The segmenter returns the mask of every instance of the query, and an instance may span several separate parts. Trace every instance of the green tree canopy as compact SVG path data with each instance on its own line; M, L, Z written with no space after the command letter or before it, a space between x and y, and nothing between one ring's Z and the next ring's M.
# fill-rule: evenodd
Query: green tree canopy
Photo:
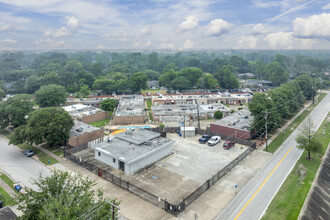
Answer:
M130 89L134 92L137 92L141 90L142 89L146 89L147 87L148 76L144 73L142 72L139 72L132 74L129 79L129 85Z
M183 76L184 77L190 81L190 85L195 85L198 79L203 75L203 71L200 68L196 67L187 67L189 68L184 68L179 72L179 76Z
M82 85L79 91L76 95L76 97L81 98L88 98L90 94L90 87L89 89L88 85Z
M160 86L164 86L168 88L168 89L172 88L172 83L171 85L172 80L173 80L177 77L177 73L172 69L167 72L163 73L159 78L159 82Z
M219 110L217 110L214 114L214 118L219 119L221 119L223 117L223 113Z
M59 106L60 104L64 104L68 95L68 94L64 87L59 85L51 84L53 85L43 86L39 89L39 90L35 92L36 102L40 107L50 107Z
M0 124L2 128L3 128L7 127L10 123L12 126L17 127L26 123L26 117L29 113L33 111L33 106L34 104L32 100L32 96L31 95L23 94L19 94L9 98L5 101L0 103Z
M272 62L274 63L267 64L265 68L265 72L268 80L273 81L271 82L275 85L279 85L288 81L289 77L289 75L281 65L281 64L277 62Z
M40 144L46 141L51 145L55 145L67 140L69 137L69 130L73 127L74 123L72 118L63 108L55 107L47 107L35 111L28 115L27 124L20 127L14 130L14 132L9 136L10 144L19 144L25 142L32 144Z
M103 197L103 192L101 188L94 190L95 182L85 179L80 175L73 175L66 171L55 171L52 175L44 178L40 175L38 179L34 180L34 184L38 187L37 191L27 188L24 196L19 197L19 210L23 211L22 219L39 219L43 220L50 219L57 219L74 220L83 219L100 220L117 219L117 215L119 203L116 199L109 201ZM116 205L112 208L112 204Z
M118 101L117 100L108 98L108 99L103 100L100 104L100 108L105 111L113 111L115 107L116 108L118 104Z
M218 81L219 84L221 88L230 89L238 88L239 86L238 80L236 78L233 74L234 70L234 69L232 66L228 65L221 67L221 70L214 74L214 76Z
M316 133L312 130L314 129L313 122L310 116L309 116L301 127L299 135L296 138L297 143L298 143L297 147L300 149L304 149L308 151L308 159L310 160L311 158L310 153L313 152L320 152L322 149L322 145L319 139L314 136L315 134Z
M171 84L173 89L182 90L190 88L190 81L186 78L182 76L178 76L180 77L177 77L173 80L172 80Z

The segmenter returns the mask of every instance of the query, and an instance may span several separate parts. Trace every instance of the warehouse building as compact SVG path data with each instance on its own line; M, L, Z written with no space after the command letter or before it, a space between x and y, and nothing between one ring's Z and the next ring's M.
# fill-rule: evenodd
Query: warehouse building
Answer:
M142 129L135 130L129 130L122 133L116 134L114 138L106 140L106 141L99 143L94 146L95 152L95 158L100 161L124 172L128 174L131 174L140 170L164 158L172 153L172 145L174 141L161 137L159 133L154 132Z
M118 106L113 117L113 124L116 125L141 124L144 124L146 120L146 116L144 99L142 95L122 95L120 99Z
M251 111L245 110L241 110L239 111L234 113L229 115L230 116L225 117L220 120L210 124L210 131L219 134L220 136L223 135L229 136L242 139L250 139L253 135L254 134L250 131L252 122L253 122L253 117L250 112Z

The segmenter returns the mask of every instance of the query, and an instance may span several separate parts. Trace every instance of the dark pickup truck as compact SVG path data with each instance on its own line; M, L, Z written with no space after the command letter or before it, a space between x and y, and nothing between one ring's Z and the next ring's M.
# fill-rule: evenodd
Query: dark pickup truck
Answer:
M204 143L208 142L208 140L212 137L210 136L205 134L203 135L202 136L198 141L202 144L206 144Z

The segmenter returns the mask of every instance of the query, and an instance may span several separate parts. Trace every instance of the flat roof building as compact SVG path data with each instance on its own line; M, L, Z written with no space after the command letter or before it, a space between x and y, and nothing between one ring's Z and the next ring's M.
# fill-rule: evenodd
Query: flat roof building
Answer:
M142 129L135 130L129 130L122 133L116 134L114 138L99 143L94 146L95 152L95 158L100 161L109 165L115 168L123 171L128 174L131 174L138 171L143 168L156 162L164 158L172 153L172 145L174 141L161 137L159 133L154 132Z
M226 117L222 118L222 119L210 124L210 131L213 132L217 133L220 135L224 135L242 139L250 139L252 135L251 130L250 132L252 121L253 123L253 117L250 112L251 111L245 110L242 110L235 112Z
M109 117L108 112L106 111L101 110L101 109L89 106L82 104L73 104L75 105L65 106L62 108L64 109L75 119L85 123L91 123L97 121L103 120Z
M76 120L73 122L75 122L74 126L71 128L70 133L70 137L68 141L68 146L73 147L84 146L87 148L92 146L99 142L103 141L104 133L104 128L99 128Z
M117 125L121 124L125 125L130 124L141 124L145 123L146 117L145 106L144 99L142 95L122 95L120 99L118 106L113 117L113 124Z
M194 104L170 105L156 105L152 106L152 113L154 121L183 121L183 117L185 116L187 121L188 120L193 120L198 118L198 114L197 107L199 108L199 115L200 119L207 119L214 118L214 113L219 110L220 111L226 116L230 113L230 109L224 105L220 104L204 104L200 105Z

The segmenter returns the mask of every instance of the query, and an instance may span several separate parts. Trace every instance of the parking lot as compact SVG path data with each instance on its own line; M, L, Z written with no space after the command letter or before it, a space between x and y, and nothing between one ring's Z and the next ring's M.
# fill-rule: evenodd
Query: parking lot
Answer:
M247 147L237 144L229 150L225 150L223 147L224 140L214 146L209 146L206 144L201 144L197 141L200 136L183 138L175 134L168 134L168 138L174 140L173 149L173 154L143 170L133 175L128 175L101 162L95 159L94 158L94 149L89 149L76 153L75 155L88 162L131 183L173 204L177 204L199 187L208 179L224 167L244 151L248 148Z

